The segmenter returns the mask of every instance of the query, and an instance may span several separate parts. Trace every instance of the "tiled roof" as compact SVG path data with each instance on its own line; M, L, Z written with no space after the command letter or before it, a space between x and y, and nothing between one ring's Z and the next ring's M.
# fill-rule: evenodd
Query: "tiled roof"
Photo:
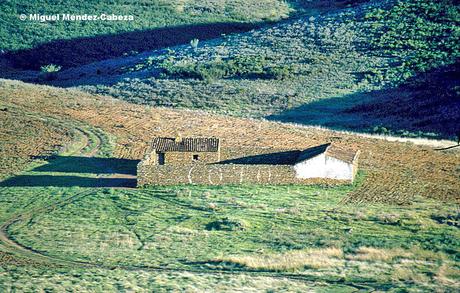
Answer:
M349 163L353 163L359 151L356 151L351 149L347 149L341 148L333 144L332 144L327 148L326 152L326 156L327 156Z
M172 138L164 138L158 137L154 138L151 144L151 148L157 151L162 152L217 152L219 149L219 138L183 138L177 141L176 139Z
M350 149L346 149L342 148L330 143L325 144L310 148L302 151L297 159L297 162L301 162L317 156L323 153L327 156L349 163L353 163L357 156L359 151L352 150Z

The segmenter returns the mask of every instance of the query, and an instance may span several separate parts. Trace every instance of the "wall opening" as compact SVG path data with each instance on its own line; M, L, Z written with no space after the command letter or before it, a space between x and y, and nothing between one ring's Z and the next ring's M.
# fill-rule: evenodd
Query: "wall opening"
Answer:
M193 156L193 160L196 161L200 160L199 159L199 155L195 154Z
M164 165L165 163L165 153L158 153L158 161L159 165Z

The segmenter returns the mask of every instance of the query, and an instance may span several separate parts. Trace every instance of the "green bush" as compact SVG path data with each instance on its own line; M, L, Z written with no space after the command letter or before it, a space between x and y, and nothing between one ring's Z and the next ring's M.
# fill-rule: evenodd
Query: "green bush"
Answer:
M227 217L211 222L206 225L206 229L208 230L229 231L238 231L245 230L249 227L248 226L247 222L242 220L236 219L231 219L228 217Z
M40 78L48 81L56 79L57 75L57 71L58 73L61 69L61 66L53 64L49 64L40 67L41 71L41 75Z
M280 66L277 66L269 67L266 72L268 77L272 79L282 80L291 78L294 74L292 66L284 65Z
M202 80L213 80L223 78L256 78L279 79L285 79L291 77L294 71L292 66L285 65L279 66L273 66L273 61L263 56L255 55L239 55L232 58L224 59L216 58L215 60L204 63L190 62L177 62L168 59L159 65L163 72L164 76L183 78L194 78Z
M376 126L373 128L373 132L377 134L385 135L389 135L390 133L390 131L386 128L382 126Z
M52 73L57 72L61 70L61 66L53 64L49 64L47 65L41 66L40 69L42 73Z

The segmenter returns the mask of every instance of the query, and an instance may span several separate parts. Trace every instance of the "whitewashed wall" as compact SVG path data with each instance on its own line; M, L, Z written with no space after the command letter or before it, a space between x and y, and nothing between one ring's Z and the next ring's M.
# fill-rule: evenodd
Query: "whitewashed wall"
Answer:
M296 177L305 179L310 178L327 178L343 180L353 180L353 165L337 159L325 156L324 153L317 156L304 161L298 163L294 165L294 169L296 172Z
M349 163L330 157L326 157L326 178L338 179L343 180L353 180L353 165Z
M296 172L296 177L305 179L308 178L324 178L326 175L325 161L326 161L325 155L324 153L317 156L298 163L294 165L294 169Z

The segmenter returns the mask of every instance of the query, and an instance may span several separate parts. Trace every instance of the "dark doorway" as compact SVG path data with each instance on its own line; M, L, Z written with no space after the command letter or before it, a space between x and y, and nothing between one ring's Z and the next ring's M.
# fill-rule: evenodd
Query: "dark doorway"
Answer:
M158 153L158 159L159 165L164 165L165 163L165 154L163 153Z
M199 159L199 155L195 154L194 156L193 154L193 159L194 161L198 161Z

